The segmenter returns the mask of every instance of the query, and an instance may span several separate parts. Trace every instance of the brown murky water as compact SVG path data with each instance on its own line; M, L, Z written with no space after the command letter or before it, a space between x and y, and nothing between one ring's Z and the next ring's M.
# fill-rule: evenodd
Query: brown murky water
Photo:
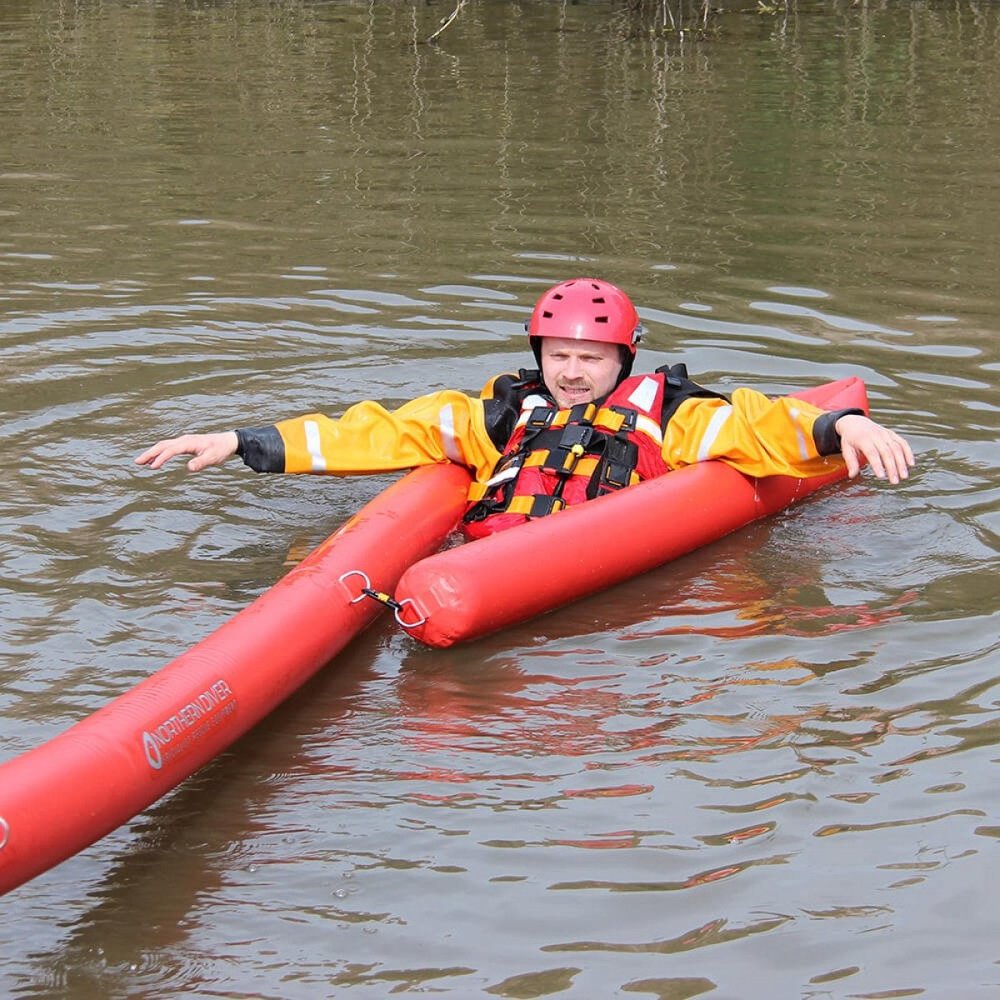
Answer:
M236 465L196 476L135 470L132 456L165 433L256 424L369 396L393 402L445 385L476 391L491 373L523 364L522 320L546 284L583 271L603 275L632 291L648 328L646 364L683 359L702 381L723 389L743 382L775 394L852 373L866 378L876 414L911 438L921 463L905 487L855 482L604 595L474 644L434 653L380 623L233 750L132 824L0 900L0 992L9 997L318 997L438 993L458 997L996 997L1000 982L989 888L997 876L998 405L1000 8L985 3L800 3L776 14L728 13L715 40L622 36L611 4L472 2L435 48L420 44L451 6L398 3L19 3L0 5L0 376L2 380L0 656L0 760L41 743L164 665L250 601L388 481L254 476Z

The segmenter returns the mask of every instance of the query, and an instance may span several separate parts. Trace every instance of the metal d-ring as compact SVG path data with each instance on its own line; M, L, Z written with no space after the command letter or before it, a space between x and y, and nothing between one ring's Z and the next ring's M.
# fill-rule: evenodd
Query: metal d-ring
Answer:
M398 625L405 629L414 629L419 627L426 623L427 619L426 615L413 622L405 622L401 616L406 605L410 605L416 608L416 602L411 598L405 598L400 602L395 602L394 615L396 621Z
M339 583L343 584L350 576L360 576L364 583L360 593L349 601L352 605L363 600L367 596L366 591L371 590L371 583L369 577L362 570L348 570L339 577Z

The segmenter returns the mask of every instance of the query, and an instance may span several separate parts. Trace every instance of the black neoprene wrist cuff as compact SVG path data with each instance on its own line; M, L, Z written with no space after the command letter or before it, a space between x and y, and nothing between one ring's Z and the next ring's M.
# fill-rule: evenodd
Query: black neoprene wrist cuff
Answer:
M284 441L274 425L265 427L236 429L238 442L237 453L247 466L257 472L285 472L285 454Z
M839 410L827 412L818 417L813 426L813 436L816 449L820 455L828 455L839 454L841 450L841 440L835 429L835 425L840 418L847 415L857 415L866 416L864 410L857 408L847 408Z

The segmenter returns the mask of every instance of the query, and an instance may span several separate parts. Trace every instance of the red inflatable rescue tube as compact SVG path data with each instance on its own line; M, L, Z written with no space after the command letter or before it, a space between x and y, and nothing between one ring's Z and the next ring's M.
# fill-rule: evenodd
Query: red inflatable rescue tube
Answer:
M363 570L375 588L392 591L406 566L439 548L465 508L469 474L458 466L443 464L413 471L367 505L267 592L201 642L128 692L44 744L0 765L0 895L78 852L132 818L234 742L320 669L383 609L375 600L359 600L354 571Z
M428 645L443 648L460 641L477 638L641 574L762 517L769 515L847 475L842 462L831 463L831 473L804 480L781 476L753 479L716 460L686 467L536 521L432 555L410 567L401 578L394 597L405 607L397 619L413 637ZM864 382L851 377L794 394L825 409L868 408Z

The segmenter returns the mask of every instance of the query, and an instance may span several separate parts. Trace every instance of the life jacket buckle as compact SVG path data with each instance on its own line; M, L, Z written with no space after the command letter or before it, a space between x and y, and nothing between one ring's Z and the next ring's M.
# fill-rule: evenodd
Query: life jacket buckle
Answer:
M476 503L466 511L462 519L462 523L471 524L480 522L498 511L502 508L485 498Z
M563 477L572 475L580 459L587 453L594 436L593 427L571 424L564 428L557 446L548 454L542 467L544 471Z
M637 410L624 408L616 406L611 406L611 411L621 416L622 419L621 424L617 429L616 433L630 433L635 431L639 414Z
M555 415L556 411L548 407L539 406L533 408L525 424L526 431L530 431L539 432L546 429L550 426Z
M601 485L606 486L613 490L618 490L630 485L630 481L632 469L628 466L622 463L614 462L610 462L605 465L601 480Z
M573 424L592 425L598 413L598 407L593 402L588 403L580 403L575 405L570 408L567 421L568 424Z
M535 494L532 499L532 506L526 517L533 518L547 516L565 508L566 504L561 497L544 494Z
M598 473L594 485L598 493L603 493L621 489L631 484L633 474L637 468L639 457L638 446L624 437L615 437L607 442L604 457L598 468Z

